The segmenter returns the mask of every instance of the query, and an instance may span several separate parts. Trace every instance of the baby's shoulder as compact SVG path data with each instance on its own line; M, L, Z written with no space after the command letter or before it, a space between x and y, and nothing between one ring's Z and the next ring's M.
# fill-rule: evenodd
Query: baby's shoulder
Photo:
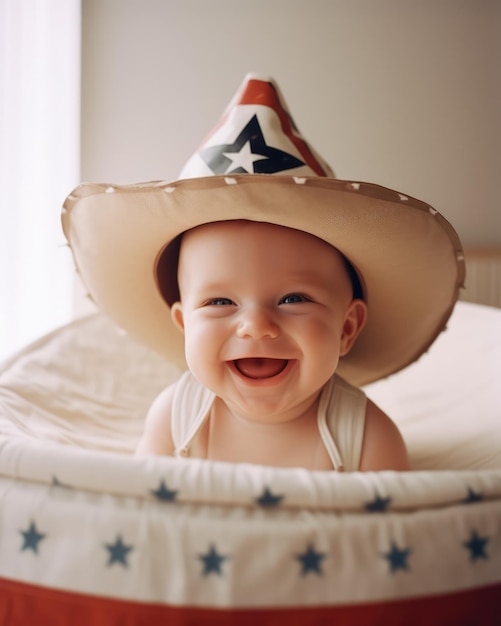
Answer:
M406 447L402 436L398 428L391 418L374 403L369 399L367 399L365 423L360 465L360 470L370 471L389 470L397 470L401 471L410 469Z
M136 449L136 455L151 454L172 454L174 450L174 446L171 433L171 421L173 401L177 383L173 383L161 391L154 400L150 406L146 415L145 426L142 437Z

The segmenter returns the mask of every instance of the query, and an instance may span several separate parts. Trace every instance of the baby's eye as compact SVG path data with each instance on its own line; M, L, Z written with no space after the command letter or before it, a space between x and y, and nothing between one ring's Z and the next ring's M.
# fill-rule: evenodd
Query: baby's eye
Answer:
M234 303L230 299L222 297L218 297L208 301L207 303L208 305L217 306L222 306L233 305Z
M311 301L305 296L300 294L289 294L282 298L282 299L279 304L293 304L298 303L307 302Z

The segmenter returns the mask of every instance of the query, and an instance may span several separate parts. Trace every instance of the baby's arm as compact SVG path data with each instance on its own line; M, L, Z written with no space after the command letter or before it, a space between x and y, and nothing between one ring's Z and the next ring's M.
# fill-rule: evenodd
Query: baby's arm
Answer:
M146 418L144 431L135 452L136 456L141 456L146 454L167 455L171 455L174 451L174 445L171 433L171 414L172 400L175 387L175 383L162 391L153 402L148 411Z
M372 402L368 400L367 405L365 426L360 465L360 471L400 470L401 471L410 469L408 457L404 441L397 427L389 417Z

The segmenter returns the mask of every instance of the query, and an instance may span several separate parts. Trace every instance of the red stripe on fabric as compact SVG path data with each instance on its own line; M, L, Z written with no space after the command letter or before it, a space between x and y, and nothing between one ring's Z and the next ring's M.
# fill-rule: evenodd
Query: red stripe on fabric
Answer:
M238 100L238 104L243 105L249 104L267 106L273 109L279 117L283 131L289 137L313 171L320 176L327 176L327 173L312 153L307 143L300 137L296 133L298 132L292 118L284 108L281 102L275 86L271 83L255 79L251 79L247 83Z
M56 626L66 624L73 626L153 626L157 624L168 624L172 626L253 626L257 623L261 626L320 626L334 624L338 626L374 626L382 624L386 626L422 626L462 626L478 624L492 626L499 624L499 602L501 583L487 587L449 594L388 602L313 608L261 609L220 609L164 606L104 598L55 590L8 580L0 579L0 625L5 626Z

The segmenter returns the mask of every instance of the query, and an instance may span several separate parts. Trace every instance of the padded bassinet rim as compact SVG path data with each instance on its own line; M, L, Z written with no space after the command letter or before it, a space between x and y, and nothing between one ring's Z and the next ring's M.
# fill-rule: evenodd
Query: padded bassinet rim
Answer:
M147 461L123 458L118 474L140 483L144 479L147 487L139 496L130 494L136 489L112 484L117 474L106 475L121 455L84 453L85 461L77 459L75 476L91 490L65 482L70 474L53 475L49 456L56 446L50 444L44 454L45 474L36 481L27 476L33 447L14 445L6 455L16 462L17 478L0 474L1 525L0 548L0 578L88 595L169 605L226 608L303 607L353 605L439 595L501 586L501 497L479 491L488 484L475 482L461 502L409 508L394 507L390 488L396 473L342 475L324 472L324 477L347 502L351 488L363 496L361 502L339 509L337 498L330 510L311 505L315 477L307 474L309 507L296 506L296 485L291 485L289 469L286 487L276 479L283 471L274 469L267 484L252 483L242 503L207 497L204 471L227 474L226 489L231 494L231 472L248 473L254 482L255 466L230 468L203 461L156 459L165 471L157 475ZM309 552L326 557L321 572L301 576L298 559ZM106 567L105 554L113 542L132 547L131 559ZM43 536L40 558L18 548L29 527ZM201 562L212 550L223 558L221 575L201 575ZM488 539L488 558L473 562L465 545L477 537ZM412 563L393 572L393 562L386 562L391 551L404 549ZM400 476L416 484L423 474ZM475 478L474 473L459 472L463 477ZM124 491L121 495L109 492L107 488ZM482 478L492 478L493 472L487 471ZM81 476L84 467L93 475ZM272 495L284 498L274 503ZM431 480L421 487L431 488ZM96 482L104 479L100 490Z
M278 468L245 464L234 464L195 459L181 459L153 456L138 458L111 452L75 448L51 442L38 441L28 436L0 437L0 476L48 485L60 485L91 492L150 499L161 499L195 504L241 506L338 511L370 511L379 506L394 511L432 508L456 505L470 501L475 493L485 500L501 499L501 470L445 470L398 472L391 471L339 473L331 472L313 472L299 468Z

